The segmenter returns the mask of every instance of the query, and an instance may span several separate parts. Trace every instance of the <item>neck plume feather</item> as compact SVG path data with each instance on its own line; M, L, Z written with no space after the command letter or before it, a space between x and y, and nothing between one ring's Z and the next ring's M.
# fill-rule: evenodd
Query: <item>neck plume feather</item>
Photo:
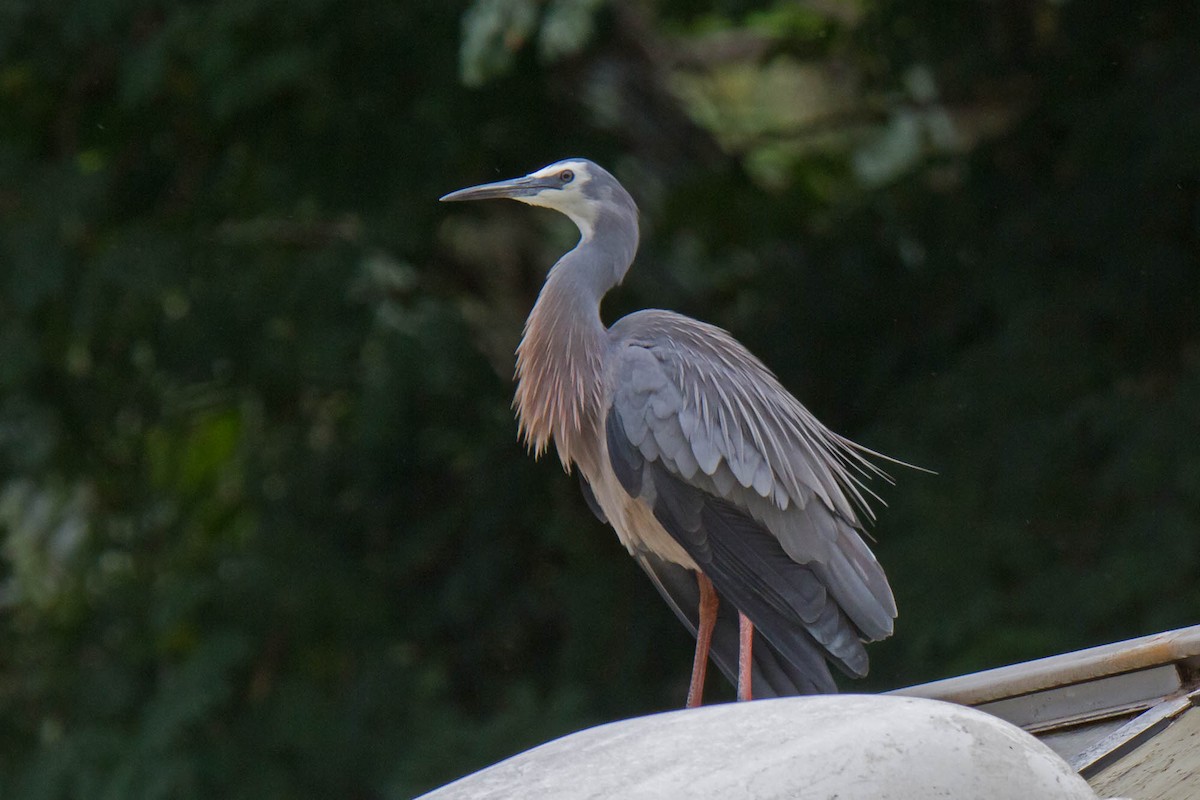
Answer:
M570 470L572 463L589 462L598 458L599 424L603 410L604 362L607 334L599 316L600 292L586 285L584 264L571 263L570 253L553 268L525 325L524 334L517 350L515 407L519 421L520 435L536 456L545 453L552 438L564 468Z
M551 269L527 322L517 352L516 376L517 384L514 402L522 438L536 456L545 452L552 438L562 464L569 471L574 462L590 475L598 466L601 448L601 422L605 397L604 371L608 345L607 331L599 317L600 302L606 292L622 280L636 253L638 238L637 208L630 196L610 175L603 209L587 228L581 226L582 241Z

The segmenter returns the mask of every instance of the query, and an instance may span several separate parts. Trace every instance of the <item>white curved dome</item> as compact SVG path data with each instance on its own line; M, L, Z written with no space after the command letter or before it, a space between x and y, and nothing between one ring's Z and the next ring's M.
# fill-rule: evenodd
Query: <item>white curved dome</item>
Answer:
M425 796L429 800L637 798L683 798L836 800L930 800L934 798L1008 800L1095 800L1096 794L1058 755L1025 731L988 714L955 704L920 698L868 695L838 695L788 698L703 707L606 724L552 741L474 774Z

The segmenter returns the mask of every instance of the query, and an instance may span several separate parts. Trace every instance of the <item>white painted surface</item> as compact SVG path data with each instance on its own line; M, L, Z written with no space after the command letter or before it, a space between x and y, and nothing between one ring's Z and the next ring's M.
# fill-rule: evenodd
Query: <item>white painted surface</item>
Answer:
M584 730L527 751L424 796L425 800L543 800L717 798L724 800L932 800L939 797L960 800L1095 800L1096 794L1060 757L1023 730L975 709L929 699L870 695L842 695L788 698L712 706L633 719Z

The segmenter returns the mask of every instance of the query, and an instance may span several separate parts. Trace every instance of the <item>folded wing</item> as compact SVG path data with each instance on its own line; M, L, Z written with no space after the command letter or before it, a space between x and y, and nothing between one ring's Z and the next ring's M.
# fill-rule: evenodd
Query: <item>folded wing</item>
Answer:
M625 490L651 505L659 522L709 576L720 594L748 616L790 669L789 683L806 691L833 691L826 658L855 677L867 673L867 657L862 642L890 636L896 609L885 575L862 539L859 512L870 516L862 478L883 473L863 455L868 452L826 429L755 358L723 330L668 312L647 310L622 319L610 330L615 356L609 378L612 404L605 421L610 463ZM668 583L659 574L656 583L666 597ZM642 563L653 577L661 571Z

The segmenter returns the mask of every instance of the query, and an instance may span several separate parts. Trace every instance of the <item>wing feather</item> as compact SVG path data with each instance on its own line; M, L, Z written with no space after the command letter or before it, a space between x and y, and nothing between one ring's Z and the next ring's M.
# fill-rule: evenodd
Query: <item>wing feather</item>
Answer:
M762 630L785 658L801 658L811 667L809 656L787 643L782 620L794 619L811 643L853 675L866 670L866 657L860 642L890 636L896 611L893 596L880 566L861 538L860 513L871 519L864 479L883 474L854 444L825 428L781 386L772 373L723 330L669 312L644 310L621 320L610 331L613 365L609 373L610 450L625 446L645 467L656 515L706 572L724 572L726 584L751 587L739 601L758 608L768 627ZM613 443L614 427L625 440ZM754 540L749 550L739 539ZM629 492L639 497L640 485Z
M755 632L752 683L756 697L763 698L818 693L824 689L782 655L760 632ZM638 562L666 602L693 636L697 634L699 594L695 575L690 570L668 562L647 551L636 555ZM736 610L728 603L719 606L711 644L711 657L732 684L737 682L739 638L739 625Z

